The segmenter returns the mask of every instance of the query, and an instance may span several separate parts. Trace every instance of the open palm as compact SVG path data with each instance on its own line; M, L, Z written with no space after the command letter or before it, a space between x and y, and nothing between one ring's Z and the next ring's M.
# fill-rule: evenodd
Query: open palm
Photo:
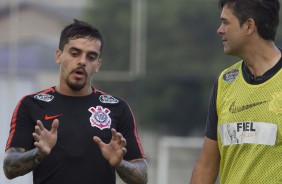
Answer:
M50 131L49 131L45 128L40 120L37 121L37 125L35 127L35 132L31 135L33 135L35 141L34 143L35 147L37 147L39 151L38 154L44 155L48 155L51 151L52 149L55 145L57 141L57 130L59 123L60 122L56 119L55 119L52 124L52 127Z
M112 134L112 138L109 144L105 144L99 137L95 136L93 138L94 142L97 143L101 150L102 154L106 160L110 163L110 165L114 167L118 167L120 165L123 158L127 151L125 147L126 146L126 142L125 138L123 138L122 134L117 132L115 129L111 129Z

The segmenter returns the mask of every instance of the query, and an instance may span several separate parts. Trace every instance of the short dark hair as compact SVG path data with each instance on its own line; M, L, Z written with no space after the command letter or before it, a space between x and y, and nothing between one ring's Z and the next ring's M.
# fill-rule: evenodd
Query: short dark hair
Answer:
M101 41L101 46L100 50L102 54L102 52L104 43L103 37L99 30L97 28L90 24L80 20L74 19L73 18L74 22L73 23L65 27L61 32L59 44L59 48L61 51L63 50L65 45L69 42L69 40L75 39L88 37L91 39L97 39Z
M280 5L279 0L219 0L219 7L222 8L226 5L229 8L231 8L234 14L238 19L241 26L250 18L254 19L258 32L258 33L263 39L275 41L276 32L279 24L279 15Z

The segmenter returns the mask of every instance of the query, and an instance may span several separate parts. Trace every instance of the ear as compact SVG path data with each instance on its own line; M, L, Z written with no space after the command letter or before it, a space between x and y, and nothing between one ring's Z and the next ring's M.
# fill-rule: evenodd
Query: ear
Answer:
M62 51L59 49L57 49L55 55L56 62L57 64L61 64L61 62L60 58L62 54Z
M250 18L244 23L244 25L246 29L245 29L247 34L249 35L254 32L255 32L256 28L255 22L254 19Z

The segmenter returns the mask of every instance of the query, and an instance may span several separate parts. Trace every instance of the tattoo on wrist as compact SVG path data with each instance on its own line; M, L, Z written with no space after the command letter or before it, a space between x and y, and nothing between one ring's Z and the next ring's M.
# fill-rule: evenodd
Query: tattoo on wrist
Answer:
M43 157L37 154L37 148L34 149L26 152L25 149L21 148L10 148L10 149L6 151L6 153L4 161L4 171L7 177L11 179L17 177L17 176L21 176L28 173L33 170L33 168L40 164L43 158Z
M139 160L133 163L123 160L122 161L121 165L117 168L116 169L117 173L119 174L120 178L124 180L124 182L131 184L146 184L148 179L147 176L147 165L145 160Z

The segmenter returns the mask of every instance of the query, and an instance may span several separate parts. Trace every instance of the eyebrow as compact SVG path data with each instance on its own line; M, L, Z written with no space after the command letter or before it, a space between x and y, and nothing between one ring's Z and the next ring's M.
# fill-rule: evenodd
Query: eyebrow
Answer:
M99 55L98 53L94 51L91 51L86 54L91 54L96 56L100 56ZM75 47L71 47L67 50L70 50L81 51L81 49Z
M220 17L220 20L223 21L228 21L228 19L223 17Z

